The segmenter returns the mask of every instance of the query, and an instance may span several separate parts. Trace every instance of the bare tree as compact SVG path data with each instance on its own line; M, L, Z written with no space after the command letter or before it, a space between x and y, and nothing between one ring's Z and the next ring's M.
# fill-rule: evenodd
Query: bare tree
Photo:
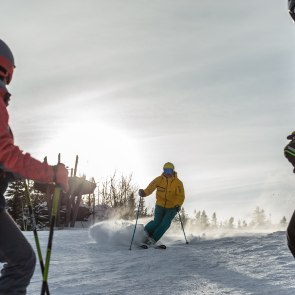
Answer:
M138 187L132 183L132 173L128 176L120 175L122 176L118 179L115 171L112 176L104 181L100 186L101 188L99 192L102 201L102 205L110 206L113 210L113 216L125 219L133 219L135 216L137 206L135 197L138 191ZM140 216L146 216L146 210L144 200L141 199L140 210Z

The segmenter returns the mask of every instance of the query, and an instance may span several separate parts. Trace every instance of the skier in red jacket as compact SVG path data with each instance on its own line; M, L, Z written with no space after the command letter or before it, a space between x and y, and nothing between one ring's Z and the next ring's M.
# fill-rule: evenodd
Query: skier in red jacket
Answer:
M68 172L64 165L60 164L53 166L43 163L24 153L14 144L13 135L8 123L9 119L7 108L10 98L10 94L6 87L11 81L15 66L13 54L8 46L0 39L0 262L5 264L1 270L0 285L0 294L10 295L15 294L26 294L26 289L34 272L36 261L36 256L31 246L8 214L5 209L5 200L4 195L9 182L19 179L29 179L46 183L55 183L61 186L65 193L68 189Z

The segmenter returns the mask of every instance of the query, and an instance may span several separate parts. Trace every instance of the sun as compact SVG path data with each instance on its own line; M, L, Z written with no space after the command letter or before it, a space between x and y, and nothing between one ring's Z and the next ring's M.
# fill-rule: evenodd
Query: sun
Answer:
M61 161L73 169L76 155L79 155L78 174L96 178L102 176L109 175L116 171L120 171L124 173L132 173L140 161L140 150L136 141L125 129L117 129L97 120L88 119L84 119L78 122L73 122L68 126L66 126L59 131L49 144L50 153L52 157L57 157L57 153L61 153Z

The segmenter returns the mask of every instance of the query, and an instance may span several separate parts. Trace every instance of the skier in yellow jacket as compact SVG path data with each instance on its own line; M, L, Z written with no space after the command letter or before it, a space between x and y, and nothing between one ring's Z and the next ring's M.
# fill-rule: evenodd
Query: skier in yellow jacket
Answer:
M145 230L148 236L144 242L148 244L155 244L164 234L169 228L173 219L180 210L182 205L184 201L185 195L183 184L178 178L177 174L174 170L174 166L171 162L166 162L163 167L163 173L152 181L147 187L146 189L140 189L139 192L140 197L145 197L151 194L156 190L156 204L154 212L154 220L149 222L145 227Z

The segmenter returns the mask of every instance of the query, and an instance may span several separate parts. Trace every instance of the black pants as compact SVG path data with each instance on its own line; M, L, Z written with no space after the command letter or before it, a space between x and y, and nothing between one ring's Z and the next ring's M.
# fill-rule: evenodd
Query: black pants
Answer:
M8 183L2 180L0 183L0 204L2 208L0 208L0 262L5 264L4 265L1 271L0 282L0 295L21 295L26 294L26 289L34 272L36 261L36 257L34 251L31 246L10 216L3 207L5 204L4 196Z
M295 259L295 210L294 212L289 223L287 230L287 238L288 246L290 250L294 257Z

